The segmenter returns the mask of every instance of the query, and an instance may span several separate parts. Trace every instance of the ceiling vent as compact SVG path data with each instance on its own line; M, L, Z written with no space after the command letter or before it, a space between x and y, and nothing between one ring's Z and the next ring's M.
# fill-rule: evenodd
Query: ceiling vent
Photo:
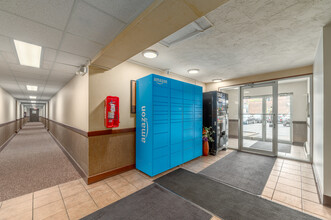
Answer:
M187 39L198 34L203 32L213 26L213 24L204 16L187 25L186 26L167 37L160 41L159 43L165 46L169 47L172 45Z

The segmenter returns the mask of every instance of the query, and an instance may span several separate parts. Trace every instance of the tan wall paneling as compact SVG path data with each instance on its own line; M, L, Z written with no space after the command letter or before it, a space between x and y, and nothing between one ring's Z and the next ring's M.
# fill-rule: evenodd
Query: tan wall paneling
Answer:
M57 140L65 149L70 155L72 158L79 166L84 172L87 177L88 175L88 139L87 137L76 132L62 125L55 122L49 120L48 124L50 133L54 136Z
M89 144L90 148L89 153L89 166L90 176L117 169L127 166L135 164L135 132L130 132L126 133L116 134L89 137Z
M14 121L2 124L0 124L0 151L1 151L5 144L12 138L15 133L16 127L16 120Z

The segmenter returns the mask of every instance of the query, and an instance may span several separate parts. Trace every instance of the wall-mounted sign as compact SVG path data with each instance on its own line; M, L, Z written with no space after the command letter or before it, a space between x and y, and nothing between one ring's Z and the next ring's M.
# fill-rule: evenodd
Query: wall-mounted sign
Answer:
M131 96L130 94L131 99L130 97L131 103L131 113L134 114L136 113L136 82L135 80L131 80L130 82Z

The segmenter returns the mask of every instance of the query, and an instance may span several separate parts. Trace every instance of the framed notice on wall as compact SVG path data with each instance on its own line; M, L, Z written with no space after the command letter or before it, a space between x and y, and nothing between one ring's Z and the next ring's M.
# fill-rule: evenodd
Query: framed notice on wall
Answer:
M136 113L136 82L135 80L131 80L130 82L131 86L130 84L131 92L131 113L134 114Z

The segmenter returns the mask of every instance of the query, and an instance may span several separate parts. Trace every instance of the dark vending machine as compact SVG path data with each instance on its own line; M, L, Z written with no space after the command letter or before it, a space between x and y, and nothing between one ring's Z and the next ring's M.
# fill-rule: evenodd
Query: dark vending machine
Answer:
M208 92L203 93L203 127L212 127L213 131L216 131L213 135L214 142L210 143L210 154L215 155L217 154L217 151L222 150L227 148L228 142L228 94L216 91Z

